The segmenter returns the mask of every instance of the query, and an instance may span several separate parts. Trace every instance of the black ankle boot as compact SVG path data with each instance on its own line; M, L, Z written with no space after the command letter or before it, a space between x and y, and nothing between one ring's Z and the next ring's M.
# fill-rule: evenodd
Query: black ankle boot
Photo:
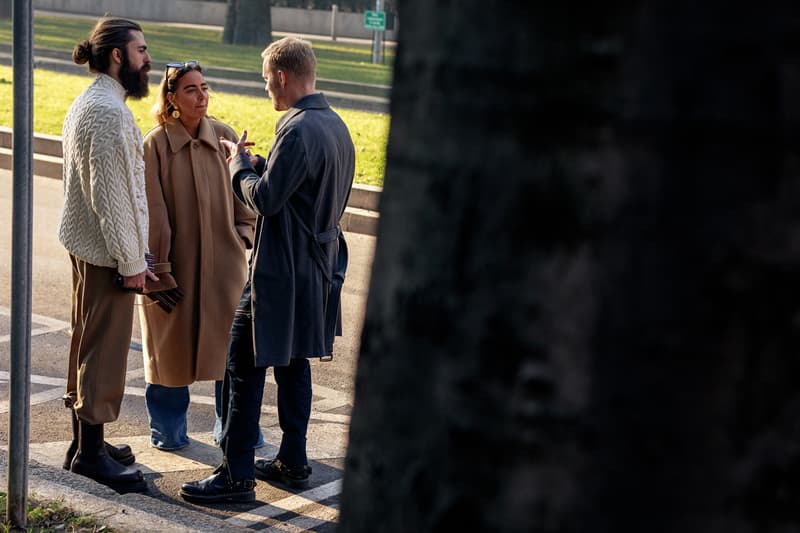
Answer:
M251 502L255 500L255 480L251 479L237 480L232 480L226 464L224 461L214 472L211 476L199 481L191 481L183 484L180 493L181 497L189 502L205 504L210 503L240 503Z
M147 486L141 470L128 468L113 460L107 453L103 435L104 428L103 424L90 424L79 421L79 443L78 450L71 464L70 470L74 473L88 477L111 488L119 493L140 492L147 490Z
M129 466L135 462L135 457L129 445L125 444L119 445L115 445L105 442L106 450L110 457L125 466ZM79 428L79 424L77 416L74 410L70 408L71 414L73 434L73 439L66 453L64 462L62 466L64 470L70 470L70 467L78 448Z

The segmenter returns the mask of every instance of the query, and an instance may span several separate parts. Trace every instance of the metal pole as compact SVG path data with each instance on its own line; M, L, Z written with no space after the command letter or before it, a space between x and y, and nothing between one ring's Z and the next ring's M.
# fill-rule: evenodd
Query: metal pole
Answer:
M372 60L373 64L378 64L382 63L382 47L381 45L382 41L383 31L375 30L373 38L373 55ZM383 0L376 0L376 6L375 10L379 13L383 11Z
M8 520L13 526L25 528L27 520L27 496L28 478L27 474L30 407L29 408L30 388L31 281L33 153L32 148L33 84L33 13L31 0L14 0L12 12L13 26L13 193L12 220L12 243L10 361L10 385L8 491Z
M338 10L338 6L334 3L331 7L331 38L334 42L336 39L336 19Z

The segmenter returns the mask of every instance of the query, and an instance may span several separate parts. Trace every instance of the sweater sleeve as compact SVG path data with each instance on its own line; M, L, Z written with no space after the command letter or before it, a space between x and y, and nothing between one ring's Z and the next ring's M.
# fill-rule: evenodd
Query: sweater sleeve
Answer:
M118 272L125 277L142 273L146 268L145 253L147 249L147 219L145 193L139 169L141 165L136 165L137 149L125 127L127 121L120 110L109 109L105 120L96 122L89 158L91 206L97 215L108 253L117 263Z

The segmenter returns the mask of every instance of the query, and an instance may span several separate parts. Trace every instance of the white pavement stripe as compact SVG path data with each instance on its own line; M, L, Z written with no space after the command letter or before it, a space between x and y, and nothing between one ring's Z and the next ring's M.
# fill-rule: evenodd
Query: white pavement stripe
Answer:
M311 420L345 424L350 424L350 416L346 415L320 412L316 410L316 404L312 404ZM277 423L277 406L273 405L262 405L261 412L263 414L268 415L276 419L274 423Z
M189 434L194 443L185 449L175 452L167 452L158 450L150 446L150 435L115 437L110 437L105 440L113 444L120 444L124 443L130 445L136 456L136 467L146 473L160 473L186 471L213 468L222 461L222 451L212 443L211 432L199 434ZM54 467L60 467L64 459L64 453L70 443L69 441L51 441L40 443L29 443L29 450L30 458L42 464Z
M286 532L309 533L313 533L313 528L325 523L334 523L338 522L338 511L329 507L325 509L333 511L333 515L325 518L316 518L309 516L301 516L279 524L276 524L262 531L272 533Z
M46 376L31 375L31 384L51 385L60 388L49 391L44 391L31 395L31 405L47 402L63 396L67 381L63 378L50 377ZM350 415L321 412L318 408L328 409L335 408L323 401L312 404L311 420L344 424L350 424ZM209 396L197 395L190 395L190 403L215 406L215 399ZM145 389L141 387L125 386L125 394L131 396L144 397ZM277 407L270 405L262 405L262 413L277 418ZM0 383L9 381L9 372L0 370ZM8 401L0 401L0 413L8 413ZM126 378L132 378L130 371Z
M124 392L127 395L142 397L146 396L145 395L145 389L141 387L138 387L126 386Z
M32 314L31 317L33 323L42 324L46 325L54 330L66 329L70 329L70 323L50 317L36 314ZM11 316L11 312L9 308L0 306L0 316Z
M49 377L45 376L33 375L31 377L31 383L64 387L66 386L66 379L62 378ZM9 372L5 371L0 371L0 382L9 380L10 376Z
M312 385L313 394L330 400L335 399L340 401L344 404L348 404L352 401L350 395L334 389L317 384Z
M350 415L346 415L312 411L311 415L311 419L313 420L330 422L334 423L347 424L349 425L351 419Z
M126 381L136 379L143 378L145 373L144 367L130 370L126 371Z
M348 402L342 399L338 398L327 398L322 400L318 401L312 403L312 409L320 411L327 411L339 408L348 405Z
M339 494L341 490L342 481L339 479L326 484L274 502L228 518L226 521L239 526L247 526L261 522L266 518L273 518L287 512L296 512L304 507L312 505L321 510L335 510L334 521L338 515L338 511L330 507L323 506L318 502ZM323 518L321 522L332 521L328 518ZM311 516L312 519L319 520L318 517Z
M63 330L65 328L59 327L47 327L43 328L37 328L31 330L31 337L34 337ZM10 333L5 335L0 335L0 343L10 342Z
M55 386L52 388L30 395L30 405L35 405L48 402L62 397L65 391L66 380L62 378L55 378L43 376L31 375L31 383L36 384ZM4 400L0 402L0 413L6 413L10 410L9 401ZM0 371L0 382L6 382L10 379L9 372L5 371Z
M189 432L190 444L185 448L171 452L158 450L150 446L150 435L134 435L106 438L113 444L129 443L136 456L137 467L146 472L194 471L198 469L212 468L220 464L223 458L221 449L213 443L213 432ZM339 460L345 456L347 436L345 429L339 425L312 425L309 434L307 454L310 461ZM30 456L38 462L56 467L61 465L68 442L51 441L30 444ZM268 459L274 457L277 452L277 447L269 443L254 451L257 459ZM279 428L262 427L266 443L280 442L281 433ZM321 492L309 492L316 499L322 501L327 495L326 488Z
M31 406L62 398L64 394L64 389L60 387L56 388L50 389L31 395L30 398L30 404ZM0 415L9 412L10 406L8 401L2 400L0 403Z

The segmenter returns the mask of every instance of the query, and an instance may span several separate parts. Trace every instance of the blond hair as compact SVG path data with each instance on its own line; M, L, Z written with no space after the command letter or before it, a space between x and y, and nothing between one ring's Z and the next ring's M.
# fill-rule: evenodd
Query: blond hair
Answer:
M309 42L295 37L285 37L270 44L266 49L262 51L261 55L270 71L281 70L288 72L303 80L314 80L316 75L316 57Z

